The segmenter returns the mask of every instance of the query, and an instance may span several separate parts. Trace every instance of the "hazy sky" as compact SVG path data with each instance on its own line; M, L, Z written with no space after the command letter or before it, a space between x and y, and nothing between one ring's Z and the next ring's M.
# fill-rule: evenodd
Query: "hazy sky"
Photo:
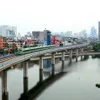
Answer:
M37 30L42 30L46 28L54 32L71 30L75 32L77 32L83 29L88 29L88 30L93 26L95 26L97 29L98 22L100 19L100 0L0 0L0 25L14 25L18 27L18 32L22 33L20 34L24 34L28 31Z

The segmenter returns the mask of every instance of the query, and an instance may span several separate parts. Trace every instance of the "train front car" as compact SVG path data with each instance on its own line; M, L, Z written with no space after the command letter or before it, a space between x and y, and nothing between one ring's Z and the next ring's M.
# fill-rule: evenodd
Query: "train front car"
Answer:
M22 55L23 53L24 52L20 49L18 49L16 53L16 55Z

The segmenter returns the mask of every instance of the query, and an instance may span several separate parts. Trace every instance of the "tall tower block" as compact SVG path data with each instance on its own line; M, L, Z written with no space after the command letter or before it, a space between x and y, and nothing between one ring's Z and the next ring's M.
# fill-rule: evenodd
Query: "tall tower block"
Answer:
M98 23L98 39L100 42L100 20Z

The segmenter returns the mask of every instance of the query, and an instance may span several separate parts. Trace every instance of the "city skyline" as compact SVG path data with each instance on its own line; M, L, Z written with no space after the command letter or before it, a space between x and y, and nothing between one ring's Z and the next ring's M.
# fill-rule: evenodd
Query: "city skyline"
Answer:
M97 0L91 0L93 1L87 0L58 0L36 0L10 0L4 1L6 0L0 0L0 25L4 25L17 26L18 30L21 34L22 35L26 34L29 31L35 31L39 30L40 31L45 29L45 28L50 30L54 32L62 32L67 30L75 32L80 32L80 31L85 29L88 31L90 31L91 27L94 26L98 29L98 22L100 19L100 14L98 13L99 5L99 1Z
M86 38L90 37L93 38L97 38L97 30L94 26L92 27L91 28L89 33L86 29L85 31L85 29L80 31L80 32L67 31L63 32L54 32L56 33L52 32L52 35L58 35L70 37L82 37ZM11 37L16 37L21 38L22 34L18 33L20 32L17 33L17 27L15 26L2 25L1 27L0 25L0 36ZM28 32L25 34L23 35L26 36L24 35L31 36L33 32L32 30L32 32ZM41 37L42 37L42 33L44 32L41 32L46 30L47 29L41 31L37 30L39 31L33 31L35 32L40 32L41 33ZM13 34L14 32L15 34L16 35ZM38 33L37 34L38 36Z

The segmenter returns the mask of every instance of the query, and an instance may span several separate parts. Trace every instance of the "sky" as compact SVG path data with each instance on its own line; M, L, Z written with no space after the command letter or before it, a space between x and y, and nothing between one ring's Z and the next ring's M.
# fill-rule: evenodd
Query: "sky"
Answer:
M41 31L45 29L45 28L52 31L53 32L64 32L72 30L74 32L78 32L84 29L86 29L89 31L92 26L96 26L94 27L98 28L98 21L100 21L100 0L0 0L0 25L8 25L17 26L17 31L21 33L22 35L25 34L29 31Z

